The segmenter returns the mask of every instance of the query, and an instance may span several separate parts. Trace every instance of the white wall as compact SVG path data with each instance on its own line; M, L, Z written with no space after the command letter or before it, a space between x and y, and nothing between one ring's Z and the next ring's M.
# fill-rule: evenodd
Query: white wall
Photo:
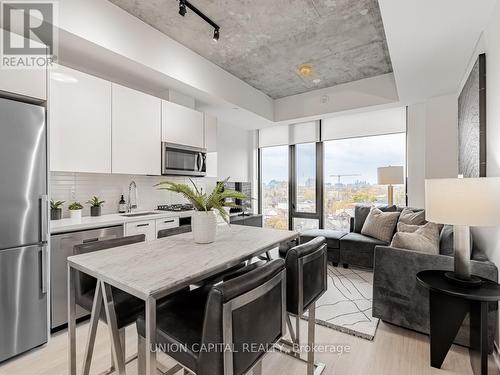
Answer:
M453 94L429 99L425 102L417 103L408 106L408 136L407 140L408 146L407 152L408 166L408 190L409 206L416 207L424 207L425 197L424 182L426 178L438 178L457 177L458 173L458 108L457 95Z
M464 75L463 82L465 82L471 69L479 54L486 53L487 87L487 91L486 95L487 99L487 177L500 177L500 101L500 1L491 16L489 25L483 33L477 45L476 49L472 54L470 63L468 68ZM481 249L485 251L490 259L500 268L500 228L478 228L473 230L474 235L474 239ZM500 331L497 334L497 343L500 335ZM492 197L492 199L498 199L498 197Z
M398 101L398 95L394 79L394 75L391 73L343 84L327 88L316 90L301 94L285 97L274 101L275 113L274 121L279 122L301 122L313 120L308 117L328 117L329 114L356 109L393 103Z

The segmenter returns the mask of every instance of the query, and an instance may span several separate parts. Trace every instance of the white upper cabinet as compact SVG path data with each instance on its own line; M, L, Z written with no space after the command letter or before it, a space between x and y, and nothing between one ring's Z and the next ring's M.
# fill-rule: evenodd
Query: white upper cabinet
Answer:
M162 103L162 141L170 143L201 148L205 148L204 135L204 124L203 113L174 103L163 100Z
M61 66L54 66L50 73L49 99L50 153L50 166L52 171L86 172L93 173L111 173L111 82L71 69Z
M40 100L47 100L47 68L16 68L10 69L2 68L0 71L0 91L3 91L33 98ZM24 43L24 38L19 35L3 31L6 37L11 38L22 44Z
M217 118L214 116L204 113L205 135L205 146L208 152L217 152Z
M161 99L113 83L112 96L112 172L124 174L155 175L161 175Z

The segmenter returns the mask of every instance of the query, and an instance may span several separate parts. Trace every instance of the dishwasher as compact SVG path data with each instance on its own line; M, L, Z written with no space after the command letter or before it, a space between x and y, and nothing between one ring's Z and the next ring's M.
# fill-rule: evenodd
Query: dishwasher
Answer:
M53 331L63 327L67 324L67 257L72 256L75 245L92 242L123 237L123 226L117 226L52 235L50 246L50 269L51 291L51 330ZM77 306L77 319L89 316L89 312Z

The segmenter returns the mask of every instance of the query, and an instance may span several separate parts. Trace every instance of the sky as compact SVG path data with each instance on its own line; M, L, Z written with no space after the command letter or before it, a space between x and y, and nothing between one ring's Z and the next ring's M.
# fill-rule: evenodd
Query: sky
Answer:
M345 184L352 183L356 181L366 181L373 184L377 184L377 168L385 166L405 166L406 137L405 133L337 140L324 142L324 154L325 182L338 183L338 178L331 175L347 174L360 176L341 177L341 182ZM288 146L262 148L262 179L265 184L272 180L283 181L288 181ZM308 178L315 177L310 171L315 171L315 149L313 144L296 145L297 157L297 171L299 184L303 184Z

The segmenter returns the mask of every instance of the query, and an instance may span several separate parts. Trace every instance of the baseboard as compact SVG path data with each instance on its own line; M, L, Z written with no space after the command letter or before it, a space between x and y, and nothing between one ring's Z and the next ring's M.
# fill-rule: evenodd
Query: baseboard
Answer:
M494 361L497 371L497 373L500 373L500 350L498 345L496 341L494 343L493 353L493 357Z

